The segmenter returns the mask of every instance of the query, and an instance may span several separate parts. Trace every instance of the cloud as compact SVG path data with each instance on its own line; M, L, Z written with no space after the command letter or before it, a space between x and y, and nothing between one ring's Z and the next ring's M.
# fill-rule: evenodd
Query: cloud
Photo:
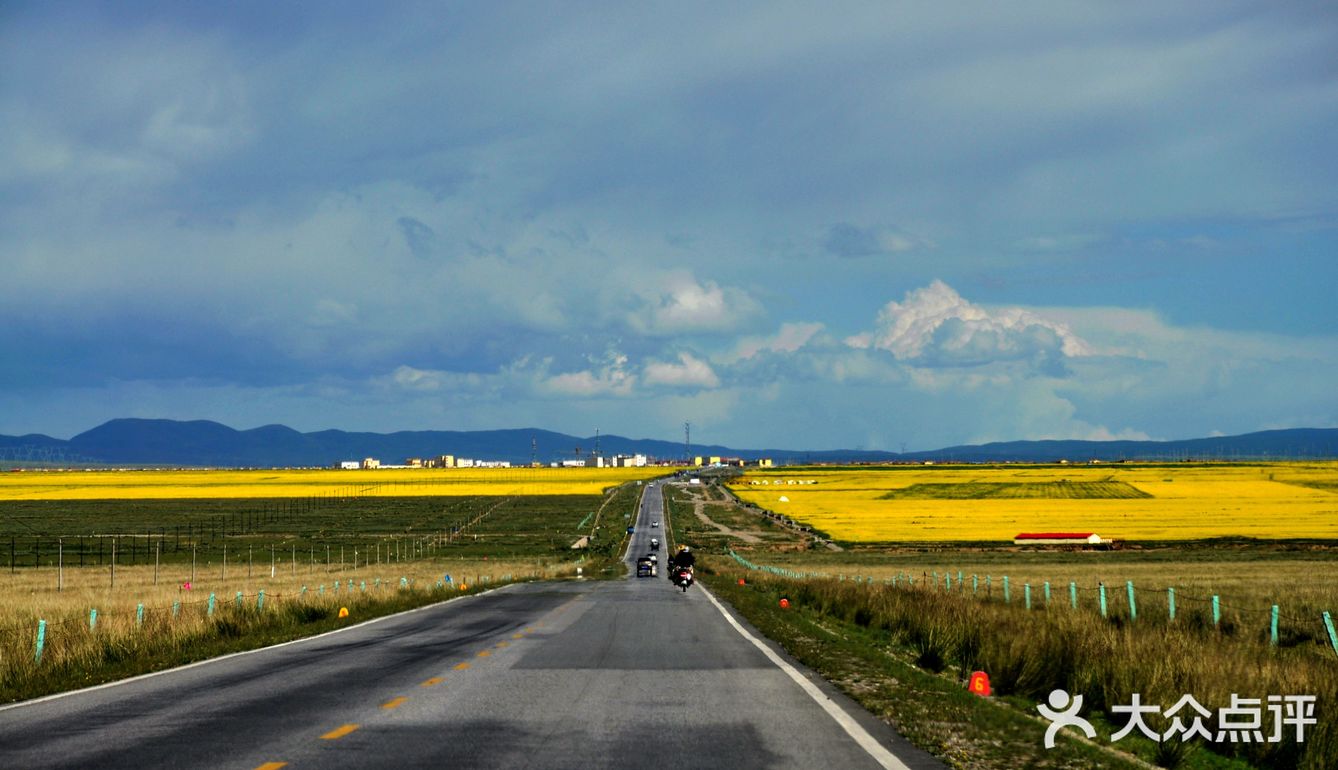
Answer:
M813 322L787 322L782 324L777 333L769 337L751 336L740 338L731 354L724 357L731 361L752 357L763 351L784 352L793 352L804 346L825 328L824 324Z
M679 354L677 363L669 363L657 361L649 361L644 368L643 381L646 386L662 386L680 388L714 388L719 386L720 380L709 364L683 351Z
M404 216L396 220L397 225L399 226L409 250L417 257L424 258L431 256L436 234L433 229L422 222L412 217Z
M597 365L589 369L561 373L549 376L540 374L536 390L542 394L580 398L593 398L602 396L625 397L633 394L637 381L636 375L628 370L628 357L610 350Z
M828 229L823 242L823 246L827 252L836 256L847 258L896 254L910 251L923 244L896 228L878 227L862 228L846 222L832 224Z
M644 279L644 285L636 288L642 302L627 318L628 325L644 334L661 335L730 331L760 312L761 307L746 291L731 287L722 287L713 281L699 282L686 274L674 274L661 278L651 274Z
M926 287L908 292L902 302L891 301L880 311L875 330L850 337L847 341L852 347L870 347L891 352L898 360L929 367L967 367L1007 361L1026 361L1050 373L1061 373L1065 359L1093 354L1091 346L1062 324L1017 307L1007 307L990 310L967 301L945 283L936 279Z

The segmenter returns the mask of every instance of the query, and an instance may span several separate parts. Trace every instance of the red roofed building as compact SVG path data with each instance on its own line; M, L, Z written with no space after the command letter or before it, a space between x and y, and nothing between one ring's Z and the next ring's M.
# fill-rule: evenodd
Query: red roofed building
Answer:
M1109 544L1110 541L1104 540L1096 533L1084 532L1070 533L1021 533L1015 536L1012 542L1016 545L1080 545L1085 546Z

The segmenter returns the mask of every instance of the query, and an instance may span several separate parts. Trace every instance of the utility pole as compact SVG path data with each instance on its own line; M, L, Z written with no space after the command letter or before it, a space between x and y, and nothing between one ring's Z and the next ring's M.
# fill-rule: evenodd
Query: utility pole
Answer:
M692 459L690 444L690 422L685 421L684 424L685 446L685 459L690 463Z
M537 439L532 435L531 444L531 467L535 467L537 464Z

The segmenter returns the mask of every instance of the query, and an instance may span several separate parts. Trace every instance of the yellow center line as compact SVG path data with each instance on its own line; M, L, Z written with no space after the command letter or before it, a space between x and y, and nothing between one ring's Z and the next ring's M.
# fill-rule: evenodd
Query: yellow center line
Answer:
M512 635L511 639L519 639L523 638L524 634L522 633L517 633Z
M437 685L445 680L441 677L433 677L426 680L420 684L420 687L429 687Z
M387 710L394 709L406 702L409 697L401 696L393 699L381 705L381 708Z
M333 740L341 738L357 729L361 726L357 724L346 724L319 737L324 740Z
M288 763L284 762L268 762L257 767L255 770L278 770L281 768L286 767Z
M509 646L509 642L505 641L501 641L494 645L498 648L504 648L508 646Z
M466 670L470 668L470 664L466 662L461 662L453 667L454 670L461 671Z
M482 650L477 653L477 657L487 657L491 655L491 652L488 650Z

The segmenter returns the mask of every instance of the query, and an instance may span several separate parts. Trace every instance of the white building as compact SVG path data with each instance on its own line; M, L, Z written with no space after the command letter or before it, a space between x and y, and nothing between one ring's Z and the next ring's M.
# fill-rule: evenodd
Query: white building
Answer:
M355 470L361 468L361 463L357 461L341 461L338 465L339 468L343 470Z
M373 469L380 468L381 464L379 460L375 458L366 458L362 460L361 468L366 469Z

